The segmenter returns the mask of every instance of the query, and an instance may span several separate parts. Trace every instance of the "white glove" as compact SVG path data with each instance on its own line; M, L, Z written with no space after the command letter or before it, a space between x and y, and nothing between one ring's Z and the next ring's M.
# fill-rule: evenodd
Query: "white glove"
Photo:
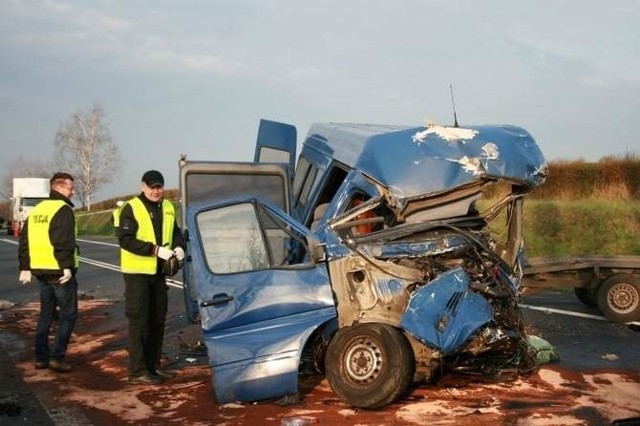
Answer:
M65 284L70 281L72 277L72 273L70 269L63 269L63 274L59 281L59 284Z
M32 274L30 270L22 270L21 272L20 270L19 280L22 284L26 284L30 283L32 278Z
M167 260L173 256L174 252L164 247L160 246L156 246L156 248L155 252L157 257L163 260Z
M176 257L178 261L182 261L184 259L185 255L185 254L184 250L180 247L176 247L173 251L173 252Z

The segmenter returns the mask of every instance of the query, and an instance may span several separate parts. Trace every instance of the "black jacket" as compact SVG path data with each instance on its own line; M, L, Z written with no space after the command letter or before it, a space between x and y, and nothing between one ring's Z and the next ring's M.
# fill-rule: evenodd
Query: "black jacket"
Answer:
M51 190L49 199L60 200L64 201L68 205L59 209L53 217L49 225L49 237L54 249L54 255L61 269L57 270L32 270L30 264L29 245L28 236L29 232L28 225L28 220L24 225L20 234L18 255L20 270L31 270L33 274L39 277L49 276L53 279L59 278L62 274L62 269L71 269L75 275L74 254L76 248L75 221L75 216L73 210L74 204L66 197L55 190Z
M155 247L153 243L147 242L137 239L138 224L133 213L133 209L129 204L125 204L120 213L119 226L116 232L119 242L120 247L134 254L144 256L155 255ZM155 233L156 241L162 241L162 214L161 203L156 203L147 199L143 192L137 196L143 203L150 215ZM180 229L176 223L174 223L173 238L173 245L170 249L181 247L184 251L185 245L184 238ZM162 261L158 258L158 274L162 269Z

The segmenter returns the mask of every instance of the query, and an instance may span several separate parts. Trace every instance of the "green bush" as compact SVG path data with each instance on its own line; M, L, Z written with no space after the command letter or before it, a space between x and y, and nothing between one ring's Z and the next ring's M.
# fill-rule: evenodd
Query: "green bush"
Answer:
M76 210L76 218L79 236L86 235L115 236L115 233L112 222L112 213L115 208L118 200L127 200L136 196L135 194L122 197L115 198L94 204L91 211L86 211L86 209L80 209ZM179 204L177 200L177 190L167 190L164 195L168 200L172 201L176 210L176 218L180 224L180 211Z
M536 200L528 199L525 203L525 249L528 256L578 255L583 254L614 255L622 254L640 255L640 204L635 201L585 200Z
M605 157L596 163L591 163L580 160L576 161L557 161L549 163L549 175L544 185L532 191L531 198L542 199L559 199L566 200L589 199L624 200L640 198L640 159L636 154L628 153L623 156L615 156Z
M90 213L77 213L76 217L78 229L78 235L107 235L111 236L115 235L112 220L112 210L107 210L105 211Z

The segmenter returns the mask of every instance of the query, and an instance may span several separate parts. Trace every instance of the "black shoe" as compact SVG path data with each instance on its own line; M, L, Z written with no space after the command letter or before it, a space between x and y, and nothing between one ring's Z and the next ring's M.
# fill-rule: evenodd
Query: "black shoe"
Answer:
M38 369L45 369L49 367L49 362L47 361L36 361L35 364L35 368Z
M50 361L48 365L49 369L59 372L67 372L71 370L72 369L71 365L63 360L56 360L54 359Z
M164 382L164 380L161 376L157 375L153 375L147 373L137 376L130 376L128 379L129 384L152 385L156 385L160 384Z
M176 377L176 373L169 370L157 369L154 371L150 371L150 375L153 376L157 376L162 378L166 380L172 379Z

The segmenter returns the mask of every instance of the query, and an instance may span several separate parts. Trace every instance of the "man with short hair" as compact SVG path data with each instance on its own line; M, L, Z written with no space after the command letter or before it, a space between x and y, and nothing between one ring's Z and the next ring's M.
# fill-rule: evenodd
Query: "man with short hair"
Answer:
M74 194L74 178L69 173L57 172L50 179L50 198L42 201L31 211L20 234L18 255L20 268L19 280L24 284L30 283L33 274L40 284L40 309L35 338L35 365L37 369L48 368L60 372L67 372L73 368L65 359L66 351L76 322L78 311L77 296L78 284L75 277L79 263L76 241L77 234L75 217L72 209L74 205L70 200ZM49 347L49 333L57 307L59 311L58 328L52 351Z
M165 324L168 303L166 279L163 269L165 262L174 257L179 261L184 260L184 239L176 222L174 206L164 198L164 178L158 170L149 170L142 175L141 193L124 204L119 213L119 226L116 231L121 249L121 266L125 283L125 312L128 323L129 384L159 384L175 375L160 368Z

